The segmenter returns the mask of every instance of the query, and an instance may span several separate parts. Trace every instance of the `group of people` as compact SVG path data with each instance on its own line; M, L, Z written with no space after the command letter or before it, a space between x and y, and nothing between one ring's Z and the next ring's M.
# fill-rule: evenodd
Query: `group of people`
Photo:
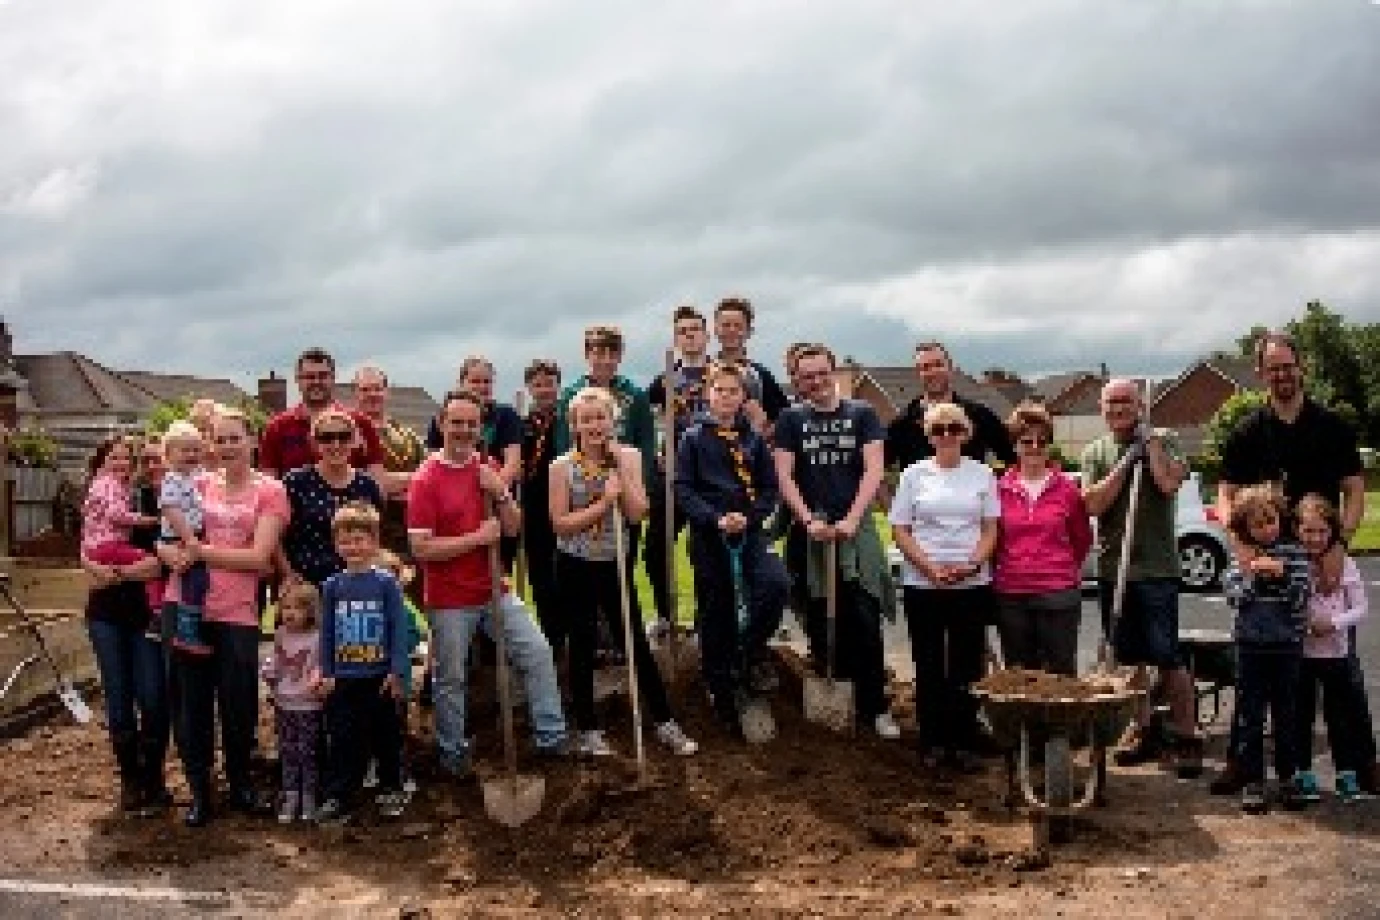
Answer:
M1172 713L1167 731L1154 726L1148 705L1122 763L1160 758L1167 743L1185 775L1202 769L1191 682L1178 645L1173 499L1188 470L1169 434L1145 428L1140 391L1132 381L1108 380L1101 397L1108 432L1084 451L1081 484L1052 462L1053 422L1043 406L1025 402L1005 420L954 392L952 360L941 342L923 342L914 352L922 393L885 428L870 404L840 395L833 352L817 343L794 344L786 353L787 388L746 352L755 314L747 300L725 298L711 318L685 305L673 311L669 365L645 390L619 372L626 345L617 327L594 326L584 332L585 373L566 384L555 361L535 360L524 371L526 407L498 403L492 362L469 357L425 436L388 415L388 376L372 365L355 373L353 408L335 401L335 361L321 349L303 351L294 370L302 402L272 418L259 438L241 411L198 402L188 423L140 442L113 437L93 457L82 557L95 582L87 609L126 812L149 813L168 807L164 765L170 725L192 797L187 824L209 821L217 718L230 807L253 812L265 806L251 779L262 677L276 706L283 775L279 817L343 821L359 803L371 760L381 813L399 815L408 803L401 754L412 675L411 654L426 631L438 761L443 774L463 778L472 767L465 706L473 640L499 627L524 691L537 755L611 755L594 700L600 650L631 656L655 739L678 756L698 751L677 720L652 645L675 638L672 541L684 529L694 573L694 626L704 684L726 734L763 740L774 732L768 699L776 678L766 650L788 603L804 626L812 664L853 682L857 725L887 740L901 737L887 694L881 622L896 616L897 590L873 509L885 508L904 563L902 600L916 671L918 743L924 764L973 771L986 741L971 686L985 671L987 626L996 624L1007 665L1076 673L1082 562L1096 543L1105 617L1111 605L1133 466L1144 463L1123 615L1112 638L1119 662L1156 668ZM1355 574L1337 548L1360 523L1359 458L1334 458L1316 476L1317 455L1291 447L1299 424L1327 429L1339 453L1357 451L1322 408L1282 388L1276 352L1294 347L1276 336L1260 352L1272 404L1261 419L1274 453L1250 445L1228 452L1222 502L1247 502L1257 481L1344 499L1306 596L1344 629L1356 619ZM1342 664L1294 669L1299 685L1322 683L1327 714L1346 712L1347 772L1360 789L1374 789L1374 746L1353 646L1330 631L1328 647ZM1263 776L1252 719L1234 720L1231 763L1213 787L1257 791ZM1275 547L1248 527L1235 545L1250 597ZM258 662L263 585L273 585L279 620L272 655ZM645 630L636 591L625 591L640 550L656 610ZM1308 786L1298 750L1287 760L1289 789ZM509 578L520 556L535 616ZM404 559L416 567L421 613L409 596ZM624 649L624 617L638 625ZM832 590L837 629L827 624Z

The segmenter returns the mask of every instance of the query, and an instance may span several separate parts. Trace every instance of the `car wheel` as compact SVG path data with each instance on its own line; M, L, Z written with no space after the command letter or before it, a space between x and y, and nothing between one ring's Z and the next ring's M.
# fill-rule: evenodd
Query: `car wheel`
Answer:
M1223 551L1208 538L1199 536L1187 536L1179 541L1179 554L1183 587L1195 590L1204 590L1216 586L1220 581L1226 562Z

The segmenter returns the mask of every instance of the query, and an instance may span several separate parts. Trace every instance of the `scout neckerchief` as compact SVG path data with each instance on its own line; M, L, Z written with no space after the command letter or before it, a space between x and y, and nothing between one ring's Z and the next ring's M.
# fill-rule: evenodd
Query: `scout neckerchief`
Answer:
M742 485L747 496L749 505L755 502L757 494L751 471L748 464L746 455L740 442L740 434L736 427L719 425L716 422L715 433L724 443L730 455L733 465L735 474Z
M704 374L707 369L703 364L698 369L702 372L698 379L691 380L682 361L677 359L674 366L674 375L667 388L670 392L673 416L676 420L677 429L685 427L691 419L707 411L704 384Z
M554 407L533 407L527 416L530 446L524 460L524 481L531 481L540 473L554 421L555 414Z
M385 469L391 472L403 472L415 469L422 459L423 450L420 441L412 430L387 416L378 428L381 444L385 457Z
M591 503L602 494L603 487L611 468L597 465L577 448L571 451L570 458L573 465L582 473L590 491ZM592 540L596 541L603 535L605 519L602 515L590 526L589 531Z

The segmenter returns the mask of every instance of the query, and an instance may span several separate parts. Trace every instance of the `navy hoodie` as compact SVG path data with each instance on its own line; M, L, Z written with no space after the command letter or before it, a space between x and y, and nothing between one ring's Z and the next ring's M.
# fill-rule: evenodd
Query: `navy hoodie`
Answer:
M678 507L685 513L693 527L717 531L717 522L722 515L735 511L747 515L751 529L757 527L774 511L779 499L779 491L771 451L765 440L753 431L740 414L733 426L751 478L755 495L750 501L745 485L736 472L729 443L716 432L720 425L710 416L700 416L688 429L679 442L676 461L675 497Z

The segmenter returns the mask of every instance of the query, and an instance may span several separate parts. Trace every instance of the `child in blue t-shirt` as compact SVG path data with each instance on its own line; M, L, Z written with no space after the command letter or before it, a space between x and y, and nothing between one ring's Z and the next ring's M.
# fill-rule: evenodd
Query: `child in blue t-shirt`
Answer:
M335 513L332 524L335 546L347 568L326 581L322 589L321 690L327 695L326 710L328 741L325 800L316 814L321 823L339 823L347 819L360 792L369 758L377 758L379 787L377 802L381 814L388 818L401 815L407 801L401 782L402 727L401 708L404 701L404 677L410 667L408 642L409 622L399 581L389 572L373 567L379 548L379 514L372 506L350 503Z

